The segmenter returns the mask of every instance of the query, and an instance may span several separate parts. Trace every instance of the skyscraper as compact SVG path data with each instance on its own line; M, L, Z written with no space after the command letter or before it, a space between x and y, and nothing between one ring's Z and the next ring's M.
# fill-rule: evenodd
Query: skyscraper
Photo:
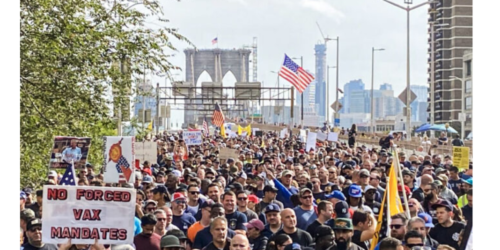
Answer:
M411 85L410 88L416 95L418 97L410 104L411 108L411 116L412 121L416 121L427 122L427 116L422 116L421 110L420 110L422 106L421 105L422 102L427 102L427 96L428 90L427 86L419 85Z
M339 113L344 113L342 114L351 113L350 109L351 101L351 92L354 91L359 90L363 90L365 89L365 85L360 78L357 80L352 80L344 85L344 91L343 106Z
M427 112L434 117L434 122L439 124L453 122L458 123L458 115L461 111L461 106L464 99L462 95L462 82L458 79L453 79L449 77L463 78L463 64L462 60L465 50L472 50L472 0L437 0L430 4L429 11L429 26L428 30L429 36L428 40L429 46L428 52L430 57L428 58L429 66L428 70L429 74L428 82L430 89L430 93L434 93L434 100L428 99L429 105ZM434 44L432 44L431 31L431 23L433 23L434 31ZM434 88L432 85L431 72L434 72ZM433 47L434 49L434 59L430 55ZM432 113L431 105L434 105L434 113ZM434 62L434 68L431 67Z
M315 79L316 83L315 90L315 95L314 100L315 104L318 104L318 109L316 113L321 116L325 116L326 96L326 48L325 44L315 44Z

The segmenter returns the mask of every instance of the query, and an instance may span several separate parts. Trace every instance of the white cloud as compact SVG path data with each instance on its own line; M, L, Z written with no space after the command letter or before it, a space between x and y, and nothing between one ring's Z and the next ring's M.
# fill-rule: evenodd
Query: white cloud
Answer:
M319 12L328 16L329 17L338 19L339 18L343 18L344 14L328 3L324 0L301 0L300 3L301 6Z

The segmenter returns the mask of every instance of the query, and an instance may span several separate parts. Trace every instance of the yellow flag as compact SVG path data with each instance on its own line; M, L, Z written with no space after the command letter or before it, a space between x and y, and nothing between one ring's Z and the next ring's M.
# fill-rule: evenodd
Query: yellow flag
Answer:
M224 124L220 127L221 136L224 138L226 137L225 129Z
M239 125L238 124L237 130L237 134L240 135L241 135L242 131L242 127Z
M371 246L370 250L374 250L378 242L381 229L383 222L384 217L391 216L404 211L401 202L398 192L397 187L397 182L396 173L394 168L394 161L389 172L388 182L386 187L386 191L384 194L381 205L381 209L377 221L377 225L376 232L371 241ZM386 222L389 223L389 221ZM388 227L388 225L385 226Z
M262 138L262 142L261 146L262 148L265 147L264 138Z
M149 130L153 130L153 121L151 121L147 128Z
M252 131L250 123L246 128L247 135L250 136L252 135Z

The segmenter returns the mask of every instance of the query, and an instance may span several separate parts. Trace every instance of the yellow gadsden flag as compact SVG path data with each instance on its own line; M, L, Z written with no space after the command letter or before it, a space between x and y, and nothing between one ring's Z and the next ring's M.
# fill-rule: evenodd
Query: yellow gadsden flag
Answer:
M226 136L224 124L220 127L221 136L224 138L226 138Z
M370 250L374 250L378 243L381 232L382 227L384 223L384 217L389 217L404 211L401 202L398 192L396 173L394 167L394 161L389 172L388 182L386 188L382 201L381 206L381 211L379 214L377 221L377 225L376 232L371 241L371 246ZM389 221L387 221L385 227L387 228Z
M251 125L247 125L246 127L241 127L239 124L238 126L238 132L237 130L238 135L240 135L244 132L248 133L246 134L250 136L252 134Z

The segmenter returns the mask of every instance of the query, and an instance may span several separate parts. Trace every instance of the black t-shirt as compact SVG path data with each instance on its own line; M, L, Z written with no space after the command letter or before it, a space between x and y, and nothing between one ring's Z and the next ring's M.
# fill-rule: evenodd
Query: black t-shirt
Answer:
M321 192L317 193L313 193L314 201L315 199L316 204L319 204L321 201L326 200L325 196L325 192Z
M313 239L314 242L315 240L315 231L317 227L323 225L317 220L316 220L308 226L306 230L311 236Z
M230 248L230 241L231 240L227 239L224 248L218 248L212 243L214 242L212 242L203 248L201 249L204 250L229 250Z
M471 206L467 205L466 205L462 207L462 212L464 217L468 222L472 222L473 214L473 208Z
M440 244L445 244L450 246L456 249L460 249L458 244L459 238L461 231L465 228L464 224L460 222L454 221L451 227L444 227L440 224L436 224L435 227L430 230L429 235L434 239Z
M351 245L346 249L349 250L363 250L363 248L362 248L356 244L355 243L351 243ZM334 245L332 246L326 250L338 250L337 245Z
M380 211L381 207L381 203L376 201L374 201L373 204L368 204L366 203L364 204L371 208L375 216L375 218L378 218L378 215Z
M358 230L354 230L353 233L353 235L351 239L351 242L354 243L360 247L365 250L369 250L370 243L367 241L361 242L360 238L362 233L362 232Z
M58 250L57 246L52 244L44 244L44 246L40 248L33 246L29 243L24 246L24 250Z
M286 234L293 240L291 241L305 247L311 245L313 242L312 236L307 232L298 228L297 227L296 232L295 232L291 234L287 234L283 229L274 234L268 242L275 241L276 236L282 234Z
M238 211L233 212L235 213L230 214L226 214L225 217L227 219L228 223L228 228L234 230L245 230L246 232L247 228L243 225L243 223L247 223L247 217L242 213Z
M454 180L450 178L448 182L448 183L451 187L452 190L457 196L458 197L462 196L462 193L460 189L460 185L464 183L465 181L461 178L457 179L459 180Z
M418 202L423 202L424 200L425 195L423 189L419 187L418 189L413 192L411 198L415 198Z
M198 232L195 237L193 244L192 249L201 249L206 246L210 243L212 242L213 238L212 234L210 232L210 227L206 227ZM233 230L229 229L227 231L227 238L233 238L236 233Z

